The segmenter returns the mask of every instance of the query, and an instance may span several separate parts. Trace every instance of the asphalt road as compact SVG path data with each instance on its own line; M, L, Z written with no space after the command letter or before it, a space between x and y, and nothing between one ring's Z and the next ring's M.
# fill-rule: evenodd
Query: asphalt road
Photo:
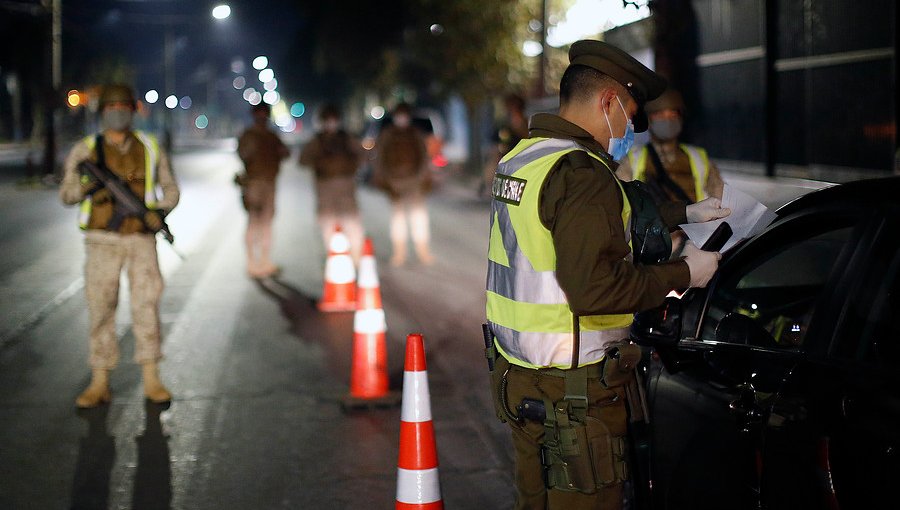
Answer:
M107 407L80 413L73 401L90 379L87 357L87 316L81 276L84 252L73 209L61 206L53 189L19 187L7 179L0 183L0 287L0 508L223 509L316 508L394 508L400 415L398 408L343 412L339 404L349 385L353 314L318 313L312 303L320 295L325 254L315 223L309 173L290 163L284 166L277 199L275 259L284 269L279 278L258 283L245 276L242 237L246 219L231 179L240 164L230 151L198 151L175 156L174 163L182 188L182 202L169 218L183 261L161 240L158 251L167 285L162 304L164 343L163 378L176 398L168 409L144 404L138 367L133 362L127 287L122 289L117 320L123 359L111 379L113 402ZM381 194L363 187L360 194L365 226L375 245L388 328L388 358L392 389L401 390L405 334L424 333L443 498L448 509L510 508L512 504L512 462L506 428L493 417L479 324L483 318L487 203L453 187L438 190L430 199L435 266L388 267L388 202Z

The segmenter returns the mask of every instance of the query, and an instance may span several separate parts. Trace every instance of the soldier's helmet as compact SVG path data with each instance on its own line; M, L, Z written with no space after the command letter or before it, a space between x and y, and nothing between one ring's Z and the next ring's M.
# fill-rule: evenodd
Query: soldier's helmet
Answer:
M676 90L672 88L667 88L659 97L646 103L645 108L646 113L649 114L665 110L673 110L678 111L683 116L685 112L685 105L681 94Z
M129 86L124 84L111 84L103 87L99 99L99 107L101 111L107 104L115 102L125 102L130 103L133 108L136 104L136 101L133 89Z

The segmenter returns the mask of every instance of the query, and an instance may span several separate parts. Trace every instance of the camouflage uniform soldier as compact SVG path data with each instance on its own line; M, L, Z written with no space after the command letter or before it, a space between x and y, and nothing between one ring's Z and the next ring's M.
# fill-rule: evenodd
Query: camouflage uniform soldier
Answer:
M111 400L107 374L118 364L119 352L115 329L115 320L121 271L126 268L130 284L133 331L136 343L134 361L143 367L144 392L147 398L158 403L169 401L172 396L159 380L157 363L161 359L159 305L163 284L158 264L155 237L144 224L158 224L163 216L175 207L179 199L179 189L171 171L168 158L151 135L131 129L136 103L132 89L124 85L111 85L104 88L100 98L100 108L103 130L100 134L87 137L73 147L65 162L65 172L60 191L61 200L68 205L81 204L80 224L85 231L86 252L85 283L90 322L90 363L93 377L88 388L75 401L80 408L94 407ZM119 222L114 220L116 206L106 188L90 193L97 186L89 177L79 175L78 164L86 160L104 163L109 170L123 179L137 196L142 197L150 211L145 219L129 217Z
M264 278L278 273L279 269L270 259L272 240L272 225L275 211L276 181L280 168L280 162L289 155L289 150L273 131L269 127L270 109L265 103L252 106L253 124L239 138L238 153L244 163L246 171L243 184L244 204L248 214L248 223L246 233L246 241L249 276L256 278Z
M334 105L323 108L320 115L322 130L303 148L300 158L300 164L311 168L315 175L315 184L317 203L317 218L326 248L337 224L341 226L351 243L351 252L355 261L360 258L363 240L363 229L356 197L356 184L355 177L362 157L360 141L341 128L341 118L339 110Z

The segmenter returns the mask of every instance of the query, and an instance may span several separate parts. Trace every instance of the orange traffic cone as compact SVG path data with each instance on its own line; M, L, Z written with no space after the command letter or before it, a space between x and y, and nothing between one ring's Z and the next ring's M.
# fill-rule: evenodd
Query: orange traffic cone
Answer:
M318 304L319 310L327 312L346 311L351 311L355 309L355 298L356 294L355 281L356 275L353 260L349 252L350 244L348 238L342 231L341 227L337 225L331 237L329 243L329 253L326 260L323 295Z
M423 338L422 334L409 334L407 338L403 390L398 467L398 479L395 510L417 509L443 509L438 470L438 463L430 404Z
M359 265L356 310L354 317L354 339L352 359L350 394L342 400L344 407L379 406L396 405L400 401L398 393L388 391L387 355L385 334L386 330L385 314L382 308L381 296L376 264L371 239L366 239Z

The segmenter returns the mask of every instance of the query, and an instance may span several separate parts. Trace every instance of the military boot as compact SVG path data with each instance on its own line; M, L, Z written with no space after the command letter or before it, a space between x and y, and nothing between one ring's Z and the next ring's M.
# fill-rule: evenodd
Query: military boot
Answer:
M163 403L171 401L171 394L160 381L157 363L150 363L142 364L142 369L144 392L146 398L155 403Z
M111 394L108 381L108 370L104 369L93 369L91 382L86 390L77 397L76 402L77 407L82 408L92 408L111 401Z

